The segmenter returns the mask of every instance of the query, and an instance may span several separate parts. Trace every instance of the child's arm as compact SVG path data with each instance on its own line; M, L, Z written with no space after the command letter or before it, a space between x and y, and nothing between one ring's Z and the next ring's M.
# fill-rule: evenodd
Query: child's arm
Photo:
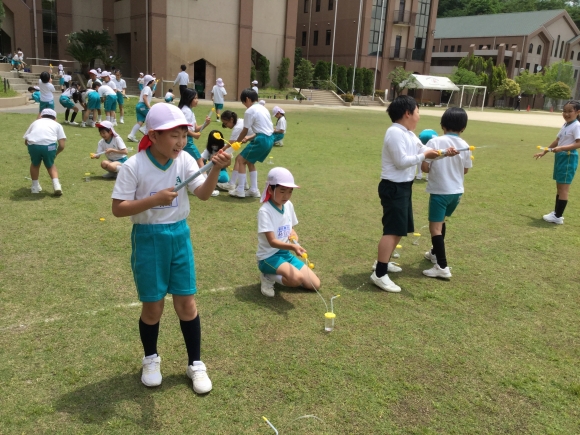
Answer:
M274 133L283 133L281 134L285 133L285 130L282 130L274 129Z
M197 187L193 193L201 200L206 200L210 198L217 184L221 169L227 167L231 162L231 156L220 149L211 159L214 165L209 172L205 181L201 186Z
M236 141L236 142L240 142L244 143L244 139L246 136L248 132L248 128L246 128L244 127L240 133Z
M178 196L178 192L173 192L173 187L168 188L158 192L154 195L138 200L125 200L113 199L112 206L112 212L115 217L125 217L135 215L154 207L171 205L174 199Z
M64 139L58 139L58 146L56 154L57 156L64 150L66 141L66 138L62 138Z
M254 135L247 136L243 138L241 142L244 143L249 142L255 138L256 136L256 134L252 134Z
M428 162L423 161L421 164L421 168L422 172L427 173L429 173L430 167L430 163Z
M143 101L146 106L150 109L151 107L148 101L148 97L147 95L143 95Z
M302 256L302 254L308 252L304 248L297 244L291 243L286 243L279 240L275 238L274 232L264 232L266 238L271 247L277 249L294 251L298 256Z
M546 150L543 150L542 152L534 154L534 158L537 159L541 158L550 151ZM557 138L549 145L548 149L552 149L552 150L556 147L557 147L558 142L558 138Z
M195 133L200 132L200 130L211 123L211 119L210 117L206 117L204 124L200 125L199 125L196 123L194 127L195 129ZM200 135L196 137L197 138L201 137L200 136Z
M580 139L576 139L576 140L573 144L558 146L554 147L552 151L555 153L562 152L571 151L580 148Z

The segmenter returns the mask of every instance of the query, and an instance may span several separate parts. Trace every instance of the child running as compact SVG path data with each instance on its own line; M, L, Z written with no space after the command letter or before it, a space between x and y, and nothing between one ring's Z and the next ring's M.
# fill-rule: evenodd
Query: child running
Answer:
M298 241L298 236L293 228L298 222L291 199L294 188L300 188L294 182L292 174L286 168L276 167L269 171L267 181L260 202L263 203L258 212L258 246L257 253L258 267L261 273L261 293L266 296L275 297L274 284L277 283L289 287L301 287L312 290L319 289L321 284L319 279L309 267L290 252L295 252L297 256L301 256L307 251L299 245L289 241L290 236Z
M224 102L224 98L227 94L223 80L219 77L216 81L216 83L212 89L211 94L212 100L213 100L216 113L216 121L219 122L220 120L220 115L223 108Z
M54 161L59 153L65 148L66 138L63 127L56 120L56 111L46 108L40 114L41 118L34 121L29 127L23 137L27 146L31 160L30 171L32 182L31 193L38 194L42 189L39 183L40 164L43 162L52 181L55 196L62 196L62 188L58 176L58 172Z
M238 117L237 113L227 110L221 114L222 127L232 129L229 141L232 142L236 141L244 128L244 120ZM220 189L228 192L236 189L236 185L239 173L238 168L242 166L242 164L236 160L229 183L218 183L217 187ZM253 129L249 128L246 136L253 136L254 134ZM244 179L244 189L248 190L247 183Z
M136 113L137 123L133 127L129 135L128 136L128 140L132 142L138 142L137 138L134 136L141 127L145 121L147 114L151 108L151 101L153 93L152 94L151 86L154 82L154 78L150 75L147 75L143 77L144 88L141 91L139 101L135 108Z
M64 124L77 125L79 124L74 121L79 109L76 105L76 101L78 100L77 89L77 82L72 82L70 86L62 93L59 99L61 106L65 108L65 119ZM71 108L73 112L70 122L69 121L69 117Z
M148 387L159 386L162 381L160 366L161 359L157 347L160 319L163 312L166 294L171 294L174 308L179 319L188 355L186 374L193 381L193 390L200 395L212 390L212 384L207 374L205 365L201 360L201 326L194 295L197 291L193 252L187 220L190 211L189 198L184 189L174 193L173 188L198 170L198 166L193 158L182 150L186 143L187 129L190 125L177 107L162 102L153 106L146 119L148 134L141 139L138 153L127 160L119 173L112 195L112 212L117 217L130 216L133 223L131 265L139 299L143 303L139 324L140 335L144 351L142 381ZM200 200L207 201L215 187L221 170L231 162L230 155L220 152L211 158L214 165L206 177L199 177L190 182L187 187Z
M383 234L378 246L378 255L376 267L370 278L373 283L381 289L390 292L400 292L401 288L388 277L391 256L402 237L414 231L412 204L412 186L415 174L415 166L427 158L433 159L439 156L438 151L425 147L413 132L420 118L418 107L415 100L411 97L404 95L394 99L387 110L389 116L393 124L388 128L384 138L382 154L382 171L378 191L383 211L382 223L383 227ZM449 156L458 154L456 150L451 147L448 151ZM397 268L397 272L402 269Z
M452 215L459 203L464 190L464 176L472 166L471 155L468 144L459 137L467 127L468 116L463 108L449 108L443 114L441 120L441 126L445 134L440 137L434 137L427 142L426 146L435 150L445 150L451 148L458 150L467 150L452 158L437 158L429 162L425 160L422 164L422 171L429 175L426 191L430 194L429 203L429 227L433 248L425 253L425 258L434 264L432 268L422 272L425 276L436 278L451 278L451 273L447 263L445 244L446 225L445 218Z
M40 94L39 114L37 118L41 118L41 113L44 109L48 108L54 110L54 101L53 92L57 92L51 82L51 78L49 72L43 71L40 75L38 83Z
M203 161L200 153L195 144L193 139L197 139L201 136L200 131L204 126L208 125L212 121L208 116L206 119L204 125L200 126L196 125L196 119L192 109L198 105L198 99L197 92L192 89L186 88L181 95L180 101L178 106L181 110L191 127L188 128L187 139L187 143L184 150L188 153L195 159L199 167L203 167Z
M568 202L569 189L578 166L578 153L577 149L580 148L580 101L576 100L571 100L564 105L562 113L565 123L558 134L556 139L549 145L548 149L534 155L536 159L541 158L549 152L555 153L554 162L553 178L556 182L557 193L554 211L542 217L547 222L562 225L564 222L563 214Z
M115 131L110 121L105 121L95 125L98 127L100 135L102 139L99 141L96 153L91 155L91 159L100 159L101 154L105 154L106 158L101 164L102 168L108 172L101 177L106 178L116 178L121 167L127 160L127 149L122 139Z
M285 111L281 108L276 105L272 110L273 115L277 120L276 127L274 128L273 141L273 146L283 147L283 140L287 126L285 115Z
M244 189L246 178L246 165L248 166L250 177L250 188L246 194L251 197L262 197L258 188L258 175L255 163L264 161L270 152L273 146L273 127L269 111L258 103L258 95L253 89L244 89L241 94L240 99L242 103L247 109L244 115L244 127L236 141L248 144L240 154L235 158L238 165L237 188L229 193L230 196L241 198L247 197ZM248 130L251 128L255 134L252 136L248 136Z

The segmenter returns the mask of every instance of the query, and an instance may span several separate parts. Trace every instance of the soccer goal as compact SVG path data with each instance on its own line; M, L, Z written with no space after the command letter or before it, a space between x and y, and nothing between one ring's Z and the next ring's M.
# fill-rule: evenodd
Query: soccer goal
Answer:
M452 92L447 105L448 107L451 106L470 109L475 103L479 108L479 96L483 95L483 98L481 100L481 110L483 110L485 103L486 93L487 89L486 86L464 85L456 85L461 90Z

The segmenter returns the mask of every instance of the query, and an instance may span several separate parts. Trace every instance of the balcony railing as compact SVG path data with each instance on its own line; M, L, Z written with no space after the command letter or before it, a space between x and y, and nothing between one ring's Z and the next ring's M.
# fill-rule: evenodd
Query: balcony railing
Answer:
M412 55L413 49L410 49L402 47L399 48L395 47L391 47L389 53L389 59L403 60L406 61L411 59Z
M404 10L395 10L393 13L393 23L395 24L406 25L410 25L414 23L415 21L416 14L415 12L411 13L410 11Z

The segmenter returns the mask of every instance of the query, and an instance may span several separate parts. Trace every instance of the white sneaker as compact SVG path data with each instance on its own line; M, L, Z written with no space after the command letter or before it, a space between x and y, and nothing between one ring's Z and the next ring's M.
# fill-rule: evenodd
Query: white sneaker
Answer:
M244 191L240 191L236 189L235 189L228 191L229 195L229 196L241 198L245 198L245 196L246 196Z
M555 218L555 211L550 212L549 214L543 215L543 219L545 220L549 219L554 216Z
M89 126L87 127L96 128L96 123L94 122L90 122L86 124Z
M66 120L61 123L64 125L68 125L69 123L70 122Z
M275 281L269 276L263 273L262 272L260 277L261 281L261 293L265 296L269 297L273 297L275 296L275 292L274 287Z
M31 193L36 194L37 194L42 191L42 188L39 184L37 187L33 186L31 188Z
M380 278L377 277L374 271L370 277L370 279L375 285L383 290L390 292L400 292L401 288L389 279L388 275L385 275Z
M257 188L256 190L250 189L245 194L250 197L260 198L261 196L261 194L259 190Z
M246 180L244 187L244 188L246 191L249 190L249 186Z
M122 117L119 122L122 124L124 124L124 120Z
M436 278L447 278L447 279L452 277L449 267L442 268L437 264L436 264L430 269L422 271L424 275L429 277Z
M114 127L118 125L118 124L116 120L112 123L113 128Z
M282 140L277 142L276 142L272 145L279 147L283 147L284 145Z
M397 264L398 263L390 262L388 264L388 273L397 273L402 271L402 267L401 269ZM377 262L377 260L376 259L372 267L373 272L374 271L376 270Z
M187 367L187 375L193 382L193 390L198 394L204 394L210 392L212 389L212 383L207 374L206 367L204 363L200 361L194 361L194 364Z
M87 126L85 122L82 122L80 125L81 128L86 128Z
M216 197L220 195L218 194L221 193L217 190L214 190L211 195L212 197Z
M436 255L431 253L431 250L430 250L426 252L425 251L424 258L430 261L434 264L438 263L437 262Z
M76 122L69 122L69 125L76 126L77 126L80 124Z
M139 129L140 132L144 134L142 135L146 135L147 133L146 129L145 131L145 126L141 126Z
M135 136L129 135L128 134L127 138L129 141L134 142L139 142L137 138Z
M161 385L162 380L162 376L160 370L160 366L161 358L155 354L148 357L144 357L142 361L142 375L141 379L143 384L149 387L153 387Z
M237 187L232 184L228 182L229 183L217 183L217 188L221 190L229 192L231 190L233 190Z
M62 188L60 183L58 182L53 182L54 194L56 196L61 196L62 194Z
M560 225L564 223L564 217L556 217L555 212L550 213L552 214L544 215L543 217L543 221L544 219L547 223L548 222Z

